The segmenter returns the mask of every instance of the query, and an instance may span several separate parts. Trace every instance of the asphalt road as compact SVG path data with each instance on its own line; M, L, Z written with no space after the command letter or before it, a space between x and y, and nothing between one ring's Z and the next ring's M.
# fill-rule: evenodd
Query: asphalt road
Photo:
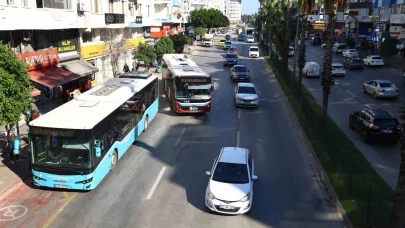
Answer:
M239 109L234 106L233 95L234 84L229 80L229 69L222 66L222 50L216 47L205 48L197 47L191 58L214 77L215 90L212 94L213 98L213 110L205 115L189 116L173 115L167 105L166 99L162 98L160 112L147 131L134 144L118 163L116 169L108 175L98 188L90 192L80 193L59 215L50 227L96 227L187 228L220 227L224 228L245 227L257 228L262 227L344 227L335 209L326 201L312 170L313 160L301 134L282 96L282 92L263 59L246 59L248 44L236 44L241 51L241 62L251 70L252 80L260 92L260 107L256 109ZM204 206L204 195L208 180L205 171L210 170L215 158L223 146L238 146L248 148L254 156L256 164L256 173L259 178L256 183L252 211L248 214L240 216L224 216L211 213ZM154 192L150 190L161 176Z
M397 116L399 108L404 105L405 99L405 86L402 80L402 72L391 68L370 68L365 65L364 70L346 70L346 75L344 78L336 77L337 85L333 86L329 100L329 115L347 135L379 174L394 190L397 184L400 161L400 153L398 145L370 144L364 143L359 133L350 129L348 125L349 116L351 112L360 110L364 108L384 108L390 110L393 114ZM395 84L402 92L397 100L385 99L374 99L372 95L363 93L362 89L364 82L376 79L382 79L389 80ZM306 62L310 61L319 63L322 69L324 50L319 46L311 46L307 40L306 57ZM320 105L322 102L322 90L320 84L320 79L307 79L303 78L303 85L311 92ZM333 62L339 63L343 63L343 58L341 54L333 54ZM293 68L293 57L290 57L289 63L291 68ZM296 72L298 75L298 63Z

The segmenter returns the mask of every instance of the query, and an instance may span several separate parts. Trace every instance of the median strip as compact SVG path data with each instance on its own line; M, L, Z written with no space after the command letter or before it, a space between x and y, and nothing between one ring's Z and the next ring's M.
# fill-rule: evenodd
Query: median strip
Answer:
M271 59L267 53L268 48L261 44L261 48L267 62L272 69L276 77L299 121L310 143L312 148L323 167L328 177L330 183L334 188L347 215L355 227L361 226L374 225L378 227L391 227L390 220L392 203L394 198L394 192L375 171L359 150L353 144L346 135L329 116L328 118L326 134L320 134L319 121L322 113L322 109L309 91L303 85L301 96L302 98L299 103L294 97L297 80L293 75L291 71L285 74L281 74L281 62L273 52Z

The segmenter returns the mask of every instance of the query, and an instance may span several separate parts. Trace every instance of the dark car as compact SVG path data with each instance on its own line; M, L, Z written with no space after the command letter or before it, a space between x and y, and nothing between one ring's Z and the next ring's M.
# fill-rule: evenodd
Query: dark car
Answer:
M240 34L238 37L238 41L244 41L245 38L243 34Z
M231 53L227 53L224 57L224 59L225 59L223 64L224 66L229 65L237 65L238 56L235 54Z
M312 40L311 44L314 45L321 45L322 41L321 43L321 38L317 36L315 36Z
M225 35L225 39L228 40L232 39L231 38L231 36L229 35Z
M346 69L359 69L363 70L364 66L363 61L360 57L354 57L352 58L345 58L343 64Z
M230 77L233 82L240 81L245 81L250 82L250 71L245 67L247 66L241 65L236 65L232 67L230 71Z
M362 136L364 142L369 142L373 140L381 140L393 142L397 142L400 138L401 132L401 127L398 121L392 113L385 109L363 109L363 110L350 113L349 124L350 128L359 132Z

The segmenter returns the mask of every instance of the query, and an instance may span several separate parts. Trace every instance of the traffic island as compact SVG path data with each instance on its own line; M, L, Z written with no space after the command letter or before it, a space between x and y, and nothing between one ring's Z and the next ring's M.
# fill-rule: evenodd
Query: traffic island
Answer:
M306 88L302 86L301 98L298 102L293 95L296 93L297 79L290 70L285 74L281 73L281 63L276 53L272 53L271 59L268 54L268 47L261 43L260 47L265 59L274 72L275 76L286 96L316 156L323 168L327 176L329 183L333 188L337 195L340 203L346 214L351 221L354 227L391 227L391 213L392 203L394 199L394 192L375 171L366 159L330 117L328 117L327 123L327 127L324 134L320 134L320 119L322 111L321 107Z

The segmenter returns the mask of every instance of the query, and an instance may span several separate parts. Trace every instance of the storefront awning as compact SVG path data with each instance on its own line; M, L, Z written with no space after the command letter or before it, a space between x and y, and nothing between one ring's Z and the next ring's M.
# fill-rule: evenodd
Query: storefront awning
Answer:
M71 72L55 66L50 66L52 67L43 68L38 70L30 71L28 73L32 81L36 82L49 88L53 88L64 84L68 82L72 81L81 77L80 75L75 74Z
M75 61L63 63L60 65L65 69L78 75L82 77L91 75L99 71L96 67L84 60L77 60L79 61Z
M40 96L41 95L41 91L36 88L34 88L31 92L31 96L33 97Z

